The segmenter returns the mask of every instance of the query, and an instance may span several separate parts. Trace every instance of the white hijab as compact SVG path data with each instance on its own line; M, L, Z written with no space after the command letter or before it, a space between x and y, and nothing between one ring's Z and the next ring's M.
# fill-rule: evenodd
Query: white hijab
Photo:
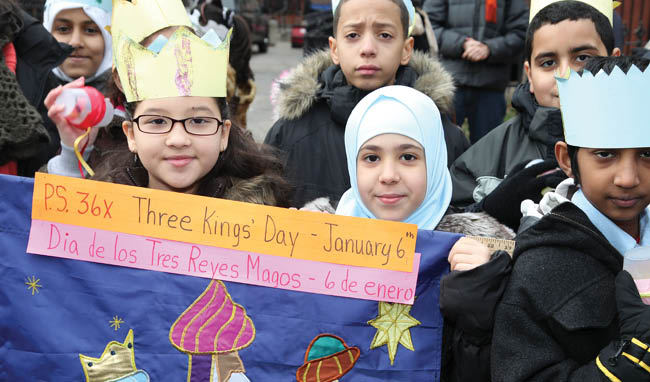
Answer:
M404 222L415 224L421 229L434 230L447 210L451 199L452 189L450 174L447 168L447 153L442 124L439 111L431 98L410 87L395 85L377 89L362 99L353 110L348 119L345 132L345 144L351 188L344 193L335 214L371 218L377 218L364 204L359 193L357 182L357 157L359 150L364 143L377 135L391 133L403 135L417 141L424 148L427 177L427 186L425 198L422 203Z
M97 24L101 31L104 42L104 54L103 59L96 72L91 76L86 78L86 82L90 82L98 77L108 70L112 68L112 38L106 27L111 25L111 7L112 5L110 0L91 1L86 2L82 0L47 0L44 11L44 27L51 33L54 20L58 14L62 11L70 9L81 8L91 20ZM69 82L75 80L68 76L58 67L53 69L53 73L59 78L64 81ZM100 4L100 6L91 5L94 4Z

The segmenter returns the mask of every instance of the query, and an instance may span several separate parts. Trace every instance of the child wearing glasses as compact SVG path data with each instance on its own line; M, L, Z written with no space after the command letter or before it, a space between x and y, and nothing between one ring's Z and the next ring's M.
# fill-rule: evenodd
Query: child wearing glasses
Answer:
M127 117L121 125L130 154L125 150L116 150L117 158L106 158L112 166L101 166L92 179L136 186L287 207L291 186L280 176L281 164L268 149L255 143L252 138L230 122L225 97L226 72L228 56L228 40L222 41L209 33L201 39L192 32L189 19L180 1L168 0L157 0L149 2L116 2L113 11L113 41L117 59L113 71L114 85L126 100L125 106ZM60 89L56 89L46 100L51 115L58 125L67 124L54 100ZM149 23L134 23L137 17L146 18ZM174 68L174 70L155 70L161 67ZM173 20L171 26L161 20ZM71 82L68 87L79 86ZM152 3L162 3L164 7Z

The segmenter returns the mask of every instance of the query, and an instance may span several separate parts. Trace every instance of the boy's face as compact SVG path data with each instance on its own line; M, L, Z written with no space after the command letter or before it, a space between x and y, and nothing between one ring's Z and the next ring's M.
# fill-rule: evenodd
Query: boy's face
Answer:
M650 203L650 148L604 149L578 148L577 157L581 188L587 198L594 206L622 229L634 237L639 234L639 215ZM560 165L567 175L572 176L570 159L564 142L559 142L556 146L556 156Z
M524 66L530 85L530 92L533 93L539 105L547 107L560 107L559 96L555 78L556 72L563 74L570 68L577 72L583 68L587 59L594 56L605 56L609 55L596 29L594 23L588 19L566 20L556 24L545 24L534 33L530 62L526 61ZM615 57L621 54L617 47L612 53Z
M362 90L371 91L394 82L396 73L399 66L408 64L411 56L413 45L413 38L404 36L402 24L400 20L400 9L398 5L388 0L349 0L341 5L340 16L336 33L336 38L329 38L331 56L334 63L340 65L348 83Z
M399 134L383 134L372 138L365 142L360 149L357 156L357 187L363 203L378 219L397 221L404 221L421 205L426 195L427 181L426 160L424 150L417 141Z

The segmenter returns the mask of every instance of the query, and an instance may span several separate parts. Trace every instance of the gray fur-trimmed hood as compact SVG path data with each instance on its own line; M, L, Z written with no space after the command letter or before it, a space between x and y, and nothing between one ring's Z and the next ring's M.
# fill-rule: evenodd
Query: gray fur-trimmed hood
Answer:
M280 87L277 102L279 117L288 120L297 119L309 110L318 99L317 94L322 85L319 81L321 73L333 64L328 50L321 50L307 57L304 61L291 71L289 75L279 83ZM408 65L417 73L418 77L413 87L428 96L435 102L441 113L448 113L451 109L455 88L452 75L446 71L438 60L425 53L414 51L410 61Z

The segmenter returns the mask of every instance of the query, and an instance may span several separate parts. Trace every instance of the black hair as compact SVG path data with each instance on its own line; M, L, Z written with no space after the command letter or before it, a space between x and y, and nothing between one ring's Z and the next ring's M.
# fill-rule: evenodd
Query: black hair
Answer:
M592 57L586 62L583 69L595 74L602 70L609 75L614 68L615 67L619 67L626 75L628 71L632 66L635 66L643 72L647 68L650 63L650 60L641 57L631 56L620 56L616 57L612 56L606 57Z
M602 70L609 75L615 67L619 67L626 74L633 65L637 67L642 71L645 71L650 64L650 60L638 57L630 56L622 56L618 57L612 56L606 57L593 57L587 60L583 69L595 74ZM580 147L567 144L567 149L571 164L571 170L574 176L576 184L580 184L580 172L577 157ZM582 75L582 71L579 73Z
M400 19L405 40L408 37L409 21L409 16L408 11L405 4L403 0L388 0L400 7ZM341 0L336 9L334 13L333 20L333 36L336 37L337 30L338 24L340 17L341 9L344 3L348 2L350 0Z
M613 29L608 18L595 8L581 1L575 0L565 0L550 4L538 12L531 21L526 32L525 51L525 56L530 63L533 47L532 48L535 31L547 24L554 25L566 20L576 21L584 19L592 21L599 36L609 55L615 47Z
M567 144L567 148L568 154L570 160L572 175L573 175L575 184L578 185L580 184L580 174L578 162L577 158L578 152L579 147L570 145Z

